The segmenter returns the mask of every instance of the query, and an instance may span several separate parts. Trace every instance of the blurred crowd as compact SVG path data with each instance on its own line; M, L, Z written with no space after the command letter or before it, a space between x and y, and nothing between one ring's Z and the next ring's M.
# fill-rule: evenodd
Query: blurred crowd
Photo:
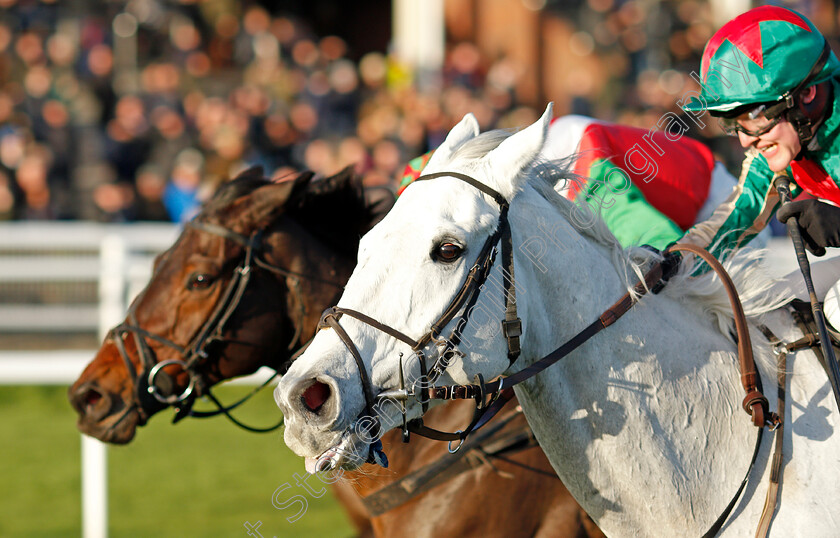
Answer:
M276 178L305 167L327 175L353 164L369 184L391 184L407 160L437 145L456 119L468 111L476 112L484 126L520 123L509 115L517 113L509 76L473 76L463 70L476 69L476 49L468 44L453 50L446 73L456 83L431 96L416 92L407 73L382 53L369 53L356 62L349 60L346 42L336 36L315 37L301 21L271 14L256 4L237 13L209 13L206 4L165 4L151 0L101 4L102 9L78 12L67 3L3 0L0 9L0 219L84 219L104 221L163 220L182 221L191 217L200 203L221 183L251 165L263 165L266 175Z
M326 175L353 164L369 184L395 184L406 161L438 145L453 124L467 112L474 112L483 128L522 126L536 119L537 111L517 101L515 88L519 71L509 57L483 58L477 47L465 41L448 47L441 91L419 92L409 72L384 53L372 52L354 61L345 41L335 36L317 36L301 21L250 3L133 1L121 2L59 2L55 0L0 0L0 219L82 219L115 222L145 220L185 221L222 182L253 165L262 165L267 176L277 178L304 168ZM642 9L649 2L586 0L554 11L580 27L592 30L575 32L568 43L572 52L597 53L606 73L596 91L582 91L573 96L571 111L647 126L655 123L662 111L674 108L675 96L692 82L682 73L698 68L700 51L712 30L703 2L661 3L654 16ZM666 48L651 46L651 38L659 38Z

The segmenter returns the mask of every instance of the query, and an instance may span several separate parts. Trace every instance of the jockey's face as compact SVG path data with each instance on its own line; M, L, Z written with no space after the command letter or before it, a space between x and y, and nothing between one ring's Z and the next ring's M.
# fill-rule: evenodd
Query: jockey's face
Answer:
M797 133L793 126L786 120L782 120L767 132L754 137L743 132L738 132L739 141L744 148L756 147L766 159L772 172L779 172L785 170L799 153L801 149L801 144Z

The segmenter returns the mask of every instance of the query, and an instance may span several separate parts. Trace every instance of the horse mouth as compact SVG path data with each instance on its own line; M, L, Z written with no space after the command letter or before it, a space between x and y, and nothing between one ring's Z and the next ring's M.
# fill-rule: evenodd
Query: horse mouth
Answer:
M305 458L305 469L308 473L313 474L323 471L327 471L339 467L338 454L335 447L331 449L329 449L320 456L316 458L309 457Z
M127 444L132 440L136 432L136 428L141 422L141 417L135 405L127 404L120 398L115 398L93 385L87 384L75 389L71 388L68 395L71 404L78 414L77 429L82 433L104 442L115 444Z
M89 422L85 417L80 417L77 422L77 429L84 434L110 444L126 444L133 440L138 422L138 414L136 410L132 410L128 413L122 414L113 417L114 420L110 420L94 423Z
M341 469L352 471L362 466L369 459L370 445L352 434L351 432L347 432L341 438L338 444L326 450L320 455L316 457L304 457L305 468L308 473L313 474L317 472Z

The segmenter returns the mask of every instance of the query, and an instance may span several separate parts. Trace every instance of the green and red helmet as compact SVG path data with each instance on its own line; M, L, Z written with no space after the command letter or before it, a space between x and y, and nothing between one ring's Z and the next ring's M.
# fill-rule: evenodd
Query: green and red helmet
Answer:
M746 105L779 101L811 75L811 71L821 58L826 42L819 30L804 16L792 10L775 6L762 6L743 13L729 22L714 34L705 47L702 58L700 79L702 83L701 100L695 99L684 108L689 110L725 113ZM831 51L821 69L810 78L807 87L827 80L840 70L840 62Z

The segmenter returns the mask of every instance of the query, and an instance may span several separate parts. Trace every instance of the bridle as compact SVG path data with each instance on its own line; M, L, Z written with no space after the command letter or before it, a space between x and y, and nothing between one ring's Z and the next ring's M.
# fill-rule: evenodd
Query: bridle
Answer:
M442 315L421 338L415 340L390 326L355 310L336 306L324 311L318 329L332 328L355 359L365 397L365 413L379 426L373 411L376 400L391 399L405 401L416 394L404 386L403 365L400 357L400 388L387 390L375 395L362 358L357 348L339 322L341 315L350 316L409 345L418 358L421 370L421 380L434 383L446 369L452 358L463 354L456 349L472 309L495 261L496 245L500 240L504 269L508 274L505 280L505 317L502 324L508 347L508 357L512 366L519 355L522 324L516 313L514 271L510 225L508 217L509 203L500 193L466 174L454 172L442 172L421 176L414 181L430 180L441 177L450 177L461 180L493 198L501 208L496 229L486 240L464 282ZM418 393L425 413L430 399L476 399L476 412L469 426L464 430L453 433L440 432L424 426L421 418L407 421L403 404L403 438L407 442L410 431L433 439L459 442L457 449L469 433L486 424L513 395L512 386L529 379L564 357L602 330L614 323L649 291L658 293L663 286L661 265L655 262L642 281L603 313L593 322L552 353L517 373L485 383L481 375L476 375L476 383L470 385L428 386ZM778 418L768 410L768 402L760 390L745 319L734 286L722 266L706 251L692 245L679 244L670 249L689 251L703 258L728 284L727 289L738 324L741 379L746 395L742 405L757 427L776 424ZM431 341L443 348L427 376L422 349ZM441 330L452 321L461 308L462 313L448 338L440 339Z
M496 258L497 244L501 242L502 265L506 273L503 278L505 310L505 316L502 325L508 348L508 356L511 366L521 353L520 340L522 333L522 324L517 314L516 305L511 231L508 216L509 204L505 198L495 190L465 174L454 172L443 172L421 176L414 182L444 177L452 177L460 180L488 195L498 204L500 211L496 227L493 233L486 239L464 281L454 298L426 333L416 340L396 329L356 310L336 306L326 310L319 321L319 329L332 328L355 359L365 398L365 415L373 421L373 435L380 427L374 411L377 400L394 399L402 401L403 439L406 443L411 432L438 440L441 433L422 424L422 418L407 421L404 402L414 393L405 387L403 372L402 356L400 360L400 388L375 394L362 358L356 346L338 321L345 314L410 346L413 354L417 356L421 374L420 381L433 383L438 380L455 357L464 355L456 349L471 312L488 277ZM433 365L428 371L423 350L430 342L441 348ZM441 339L442 329L454 321L461 310L450 336ZM421 392L421 404L424 414L428 407L429 399ZM479 373L476 380L483 385L483 379ZM483 400L477 408L485 409Z
M123 412L123 417L136 408L140 417L140 425L144 424L152 414L168 406L177 407L174 423L186 417L205 418L223 414L240 427L253 432L266 432L275 430L283 423L282 419L275 425L264 429L245 425L229 413L267 385L277 376L277 372L243 398L228 406L221 404L211 391L206 372L212 353L210 348L214 343L224 341L223 329L240 304L255 268L259 268L289 278L288 293L296 295L298 308L295 332L288 346L289 351L299 345L306 312L300 285L301 279L315 280L342 289L341 285L271 265L256 254L262 250L262 230L258 230L248 237L218 225L194 220L186 224L193 229L222 237L245 247L241 259L214 310L187 345L183 346L171 340L143 329L137 321L135 307L139 300L129 309L126 321L113 328L106 337L114 342L130 376L135 389L132 405ZM189 375L188 386L179 394L173 393L174 380L163 368L175 364ZM176 351L182 358L155 362L154 354L146 339L150 339ZM125 337L129 334L133 335L142 370L138 372L125 347ZM211 411L193 411L193 404L199 395L207 396L218 408Z

